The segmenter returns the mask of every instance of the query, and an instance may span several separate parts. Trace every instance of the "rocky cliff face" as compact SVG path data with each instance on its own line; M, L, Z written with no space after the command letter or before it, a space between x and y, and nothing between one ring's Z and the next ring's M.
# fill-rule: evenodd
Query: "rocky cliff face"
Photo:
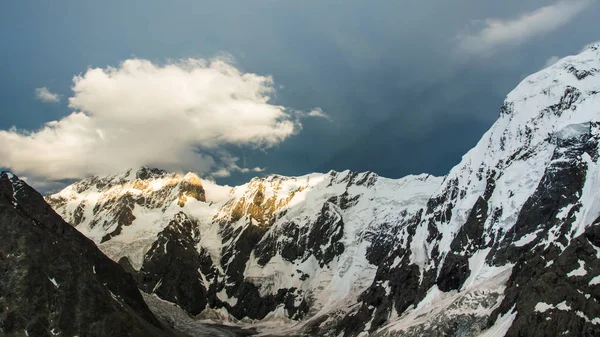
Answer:
M173 336L172 332L166 330L150 311L143 300L132 276L128 274L116 263L107 257L88 239L58 216L38 193L15 176L4 171L0 175L0 272L0 336Z
M600 283L598 226L600 222L598 150L600 126L600 52L596 45L578 55L569 57L525 79L506 97L497 122L445 177L411 176L396 180L382 178L372 173L334 172L296 177L268 176L234 188L220 187L190 174L180 175L146 169L109 177L92 177L47 198L55 209L113 259L130 262L140 287L180 306L191 313L224 319L242 319L266 328L276 326L280 333L356 336L368 333L378 336L524 336L564 334L575 336L600 335Z

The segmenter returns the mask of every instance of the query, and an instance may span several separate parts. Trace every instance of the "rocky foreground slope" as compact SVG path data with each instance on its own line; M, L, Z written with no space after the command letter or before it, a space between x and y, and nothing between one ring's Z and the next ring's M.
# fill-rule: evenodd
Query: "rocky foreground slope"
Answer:
M7 172L1 172L0 180L0 335L7 336L176 336L173 332L163 326L148 308L136 286L135 280L116 263L107 257L88 239L68 224L48 206L41 195L15 176Z
M181 175L148 168L105 177L93 177L74 184L46 199L60 214L134 275L140 288L175 304L194 315L251 324L272 332L310 335L439 336L600 336L600 171L598 167L600 128L600 53L597 45L526 78L506 97L497 122L445 177L411 176L396 180L383 178L372 173L334 172L296 177L267 176L233 188L217 186L192 174Z

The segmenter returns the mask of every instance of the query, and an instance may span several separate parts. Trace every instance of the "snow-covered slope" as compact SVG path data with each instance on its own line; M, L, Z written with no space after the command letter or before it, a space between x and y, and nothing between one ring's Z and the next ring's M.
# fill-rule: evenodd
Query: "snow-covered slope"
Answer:
M299 319L322 310L354 302L357 296L372 283L377 266L374 242L391 242L402 222L424 206L430 196L443 180L429 175L410 176L397 180L382 178L372 173L333 172L295 177L268 176L237 187L219 187L192 174L169 174L161 170L143 168L136 172L131 170L123 174L106 177L94 177L78 182L47 198L48 202L80 231L95 241L108 256L138 271L141 289L154 292L195 314L217 311L237 318L262 319L269 315L270 319ZM189 289L178 289L184 282Z
M268 176L234 188L216 186L192 174L180 175L147 169L109 177L86 179L47 199L60 214L97 243L102 250L136 274L140 288L176 304L192 314L252 324L268 332L339 336L355 336L369 333L379 336L459 335L464 336L516 336L553 335L557 330L569 335L600 335L600 208L598 150L600 128L600 52L597 45L526 78L506 98L496 123L445 177L411 176L396 180L382 178L372 173L334 172L296 177Z
M93 177L73 184L56 194L45 199L81 232L96 242L107 255L116 260L124 256L128 257L135 268L139 269L143 261L143 256L156 239L157 234L165 228L176 213L183 210L202 220L200 225L207 225L203 230L203 235L207 241L219 239L210 236L218 234L210 230L210 223L216 207L210 206L228 194L228 188L201 181L196 175L191 173L186 175L172 174L156 169L142 168L138 171L130 170L122 174L103 177ZM212 198L206 203L205 189L209 189Z

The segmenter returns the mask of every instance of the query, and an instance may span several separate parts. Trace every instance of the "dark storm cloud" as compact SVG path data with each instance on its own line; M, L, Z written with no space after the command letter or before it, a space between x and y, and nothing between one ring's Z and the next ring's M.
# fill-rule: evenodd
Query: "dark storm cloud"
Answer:
M30 130L69 114L67 109L30 100L32 89L47 86L60 96L69 97L70 76L84 71L88 65L104 67L134 56L160 62L188 57L209 57L229 52L240 71L273 76L277 90L272 102L306 112L318 105L331 120L312 119L303 122L302 131L266 152L244 147L229 148L230 153L244 162L244 167L267 167L266 173L299 174L314 170L340 169L371 170L394 177L422 171L443 174L471 147L495 119L504 96L525 76L541 68L552 57L575 53L585 44L599 39L600 26L594 14L599 9L597 1L564 1L552 2L536 0L492 2L458 1L273 1L243 2L106 2L91 4L56 2L47 5L22 2L3 4L0 38L10 52L0 56L0 71L5 75L0 85L3 103L0 130L13 125ZM235 183L249 179L247 173L239 172L225 182Z

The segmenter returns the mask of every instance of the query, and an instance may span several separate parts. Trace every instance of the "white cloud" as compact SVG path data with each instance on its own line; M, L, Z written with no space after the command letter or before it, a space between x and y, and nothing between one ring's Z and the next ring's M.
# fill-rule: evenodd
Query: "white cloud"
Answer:
M315 117L324 118L329 120L331 118L326 114L325 114L321 108L317 107L315 108L314 108L309 112L308 112L307 116L311 117Z
M475 32L458 36L459 44L459 49L465 52L475 54L487 54L492 53L502 48L516 47L536 37L553 31L564 25L570 21L578 14L584 10L591 2L590 0L563 0L551 5L540 8L534 11L522 14L518 18L505 20L490 18L483 20L484 26Z
M219 169L210 173L210 176L217 178L222 178L231 176L232 172L247 173L252 173L250 172L259 173L265 171L265 168L255 167L251 169L246 167L241 167L237 165L239 158L230 155L229 153L221 151L217 156L220 162Z
M35 95L37 99L43 102L54 103L56 103L60 101L60 96L57 94L53 93L46 87L42 87L40 88L36 88L35 91Z
M543 68L547 68L553 65L561 59L557 56L553 56L546 60L546 61Z
M331 117L322 110L322 108L318 107L314 107L311 111L307 112L303 111L297 111L299 110L294 111L295 115L300 119L309 118L322 118L331 121Z
M231 176L231 172L228 170L224 168L221 168L214 172L212 172L211 176L215 178L223 178Z
M200 173L226 176L226 172L250 170L241 168L235 164L237 160L221 149L225 146L240 145L268 148L281 142L302 127L294 111L268 102L275 91L272 78L249 73L243 73L229 63L222 60L189 59L158 66L144 59L129 59L117 67L88 69L84 74L74 77L73 94L69 99L69 106L76 111L59 120L46 123L41 129L34 131L0 130L0 166L8 167L17 173L54 180L80 178L90 175L122 171L128 168L149 165L175 170L193 170Z

